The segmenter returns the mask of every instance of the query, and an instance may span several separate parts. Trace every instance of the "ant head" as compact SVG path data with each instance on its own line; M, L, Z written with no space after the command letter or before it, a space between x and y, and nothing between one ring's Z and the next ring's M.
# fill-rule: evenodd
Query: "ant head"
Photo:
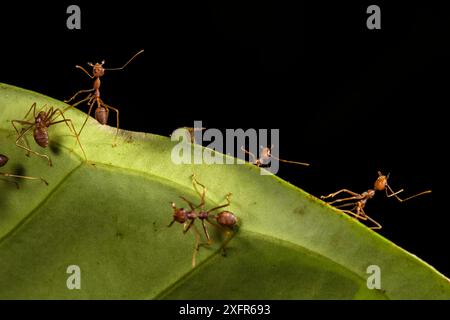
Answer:
M103 66L105 62L104 60L100 63L96 63L95 65L91 63L88 63L89 66L93 67L93 73L94 77L100 77L104 75L105 68L104 70Z
M389 176L389 174L387 175L383 175L379 170L378 173L379 176L375 182L374 187L375 190L380 191L385 190L385 188L386 188Z
M231 228L237 224L237 218L232 212L226 211L221 211L216 217L217 222L221 225L227 227Z
M0 167L2 167L7 164L7 163L9 159L6 155L0 154Z
M187 213L185 209L183 208L177 208L175 204L175 203L172 202L171 204L173 211L173 219L178 222L181 223L185 223L187 219Z
M261 149L261 154L260 158L263 159L269 159L271 156L271 149L269 147L265 147L261 146L262 150Z

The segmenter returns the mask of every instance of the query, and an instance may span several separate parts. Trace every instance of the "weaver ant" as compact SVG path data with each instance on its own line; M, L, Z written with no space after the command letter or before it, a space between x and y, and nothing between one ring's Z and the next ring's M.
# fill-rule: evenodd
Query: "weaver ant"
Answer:
M116 71L124 69L128 64L145 50L142 50L138 52L121 67L119 68L104 68L103 66L105 62L104 60L100 63L91 64L89 61L88 65L92 68L92 75L82 67L76 64L76 68L80 69L92 79L95 78L92 89L82 90L79 91L73 96L69 99L64 101L64 102L68 103L76 98L78 94L83 93L89 93L87 97L70 106L69 108L75 107L80 104L87 101L87 105L89 106L89 110L86 118L81 128L78 133L78 136L83 129L92 111L92 109L95 103L98 105L95 111L95 117L98 122L103 125L107 124L110 109L116 112L116 124L117 128L116 133L116 138L119 130L119 110L104 103L100 96L100 87L101 83L100 79L104 74L106 70L111 71Z
M205 203L206 187L198 181L194 175L192 175L192 181L194 188L199 195L201 200L199 205L195 205L184 197L180 195L180 198L188 204L190 211L183 208L178 208L175 203L171 203L173 211L173 221L167 226L170 227L176 222L183 224L183 233L187 233L192 227L195 233L196 242L192 259L192 267L195 267L196 263L196 256L201 245L210 245L212 241L207 228L206 222L219 229L225 228L232 232L233 227L238 223L237 218L231 211L221 211L217 214L212 216L213 211L227 207L230 205L230 201L231 193L227 194L226 199L227 203L222 205L217 206L208 210L205 209ZM201 221L203 230L207 240L207 243L200 243L201 237L200 233L196 228L194 224L197 218ZM211 217L216 220L217 224L211 221ZM199 185L202 189L201 193L198 187ZM230 235L227 239L231 239Z
M42 178L38 177L25 176L12 174L8 173L0 172L0 176L15 178L18 178L32 180L40 180L46 184L47 186L48 184L48 182ZM0 154L0 167L2 167L6 165L9 160L9 159L6 155ZM19 185L16 181L12 181L3 179L2 180L9 182L14 183L19 190Z
M395 193L388 183L389 175L384 175L378 170L378 177L374 184L374 188L366 191L360 194L346 189L342 189L334 193L332 193L326 196L321 196L321 199L333 198L340 193L346 193L352 196L351 197L338 199L327 203L331 205L331 204L349 201L351 202L335 206L336 208L353 207L351 210L341 210L344 212L358 219L371 221L375 226L369 229L381 229L382 227L378 222L371 218L364 212L364 208L368 200L374 198L376 191L385 191L387 198L394 197L400 202L404 202L421 195L431 193L431 190L424 191L404 199L402 199L397 195L405 190L401 189Z
M48 110L46 104L37 114L36 109L36 103L33 103L29 110L23 119L27 119L33 109L33 118L31 121L25 120L12 120L11 122L17 133L16 145L21 148L27 151L27 156L31 153L47 159L49 165L52 166L52 162L49 156L35 151L31 149L25 136L26 133L33 129L33 136L35 141L40 147L45 148L49 145L49 137L48 130L50 126L64 122L72 133L73 132L86 160L86 156L77 134L75 128L71 119L66 119L62 111L58 108L49 107ZM19 131L16 125L17 123L26 127ZM26 145L18 143L23 139L25 141ZM55 120L60 116L63 120Z
M278 160L278 161L288 163L301 165L305 166L309 166L309 164L307 163L292 161L281 159L272 155L271 150L272 148L273 150L274 145L272 145L271 148L267 147L263 147L261 146L262 149L260 153L260 157L258 159L253 153L243 148L245 147L241 146L241 150L250 155L252 159L251 163L259 167L268 165L270 162L272 158Z

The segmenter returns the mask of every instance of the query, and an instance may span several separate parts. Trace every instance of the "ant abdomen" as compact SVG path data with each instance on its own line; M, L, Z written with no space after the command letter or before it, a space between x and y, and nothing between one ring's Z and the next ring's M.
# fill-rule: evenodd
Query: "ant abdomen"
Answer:
M97 121L103 125L107 124L108 120L108 111L107 109L103 107L100 107L96 109L95 113L95 117Z
M237 218L236 217L232 212L226 211L221 211L216 217L217 222L222 226L231 227L235 226L237 222Z
M49 144L48 132L46 128L44 127L35 127L33 134L35 140L37 144L43 148L46 148Z

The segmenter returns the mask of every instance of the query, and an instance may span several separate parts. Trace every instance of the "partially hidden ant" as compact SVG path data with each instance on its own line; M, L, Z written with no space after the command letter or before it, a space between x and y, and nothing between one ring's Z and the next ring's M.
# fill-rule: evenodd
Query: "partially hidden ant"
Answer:
M37 177L18 175L12 174L10 173L0 172L0 176L7 177L24 179L31 180L40 180L46 184L47 186L48 184L48 182L42 178L41 177ZM9 160L9 159L6 155L0 154L0 167L4 167L7 163ZM14 183L19 190L19 184L15 181L3 179L2 180L9 182Z
M401 189L395 193L388 183L389 175L384 175L378 170L378 177L374 184L374 188L366 191L360 194L347 189L343 189L325 196L321 196L321 199L333 198L339 194L344 193L351 195L351 197L343 198L328 202L329 205L337 203L348 202L343 204L335 206L337 208L354 207L349 210L341 210L344 212L358 219L366 221L371 221L375 226L370 227L370 229L381 229L382 225L370 217L365 213L364 208L368 200L373 198L376 192L384 190L388 198L395 197L400 202L404 202L416 197L433 192L430 190L424 191L403 199L402 199L397 195L405 190Z
M242 146L241 145L241 150L250 155L251 159L252 158L250 162L255 165L259 167L261 167L269 164L272 158L278 160L278 161L288 163L301 165L305 166L309 166L309 164L307 163L292 161L281 159L272 155L271 150L274 146L272 144L271 148L261 146L260 158L257 157L251 152L247 150Z

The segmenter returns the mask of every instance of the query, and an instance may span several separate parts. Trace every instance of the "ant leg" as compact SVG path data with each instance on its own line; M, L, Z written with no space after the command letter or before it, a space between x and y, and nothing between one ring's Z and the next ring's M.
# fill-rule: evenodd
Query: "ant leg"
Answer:
M201 238L199 233L197 229L195 227L194 229L195 238L195 242L194 249L192 259L192 267L193 269L196 265L196 257L199 251L200 247L200 242Z
M381 224L376 221L370 217L365 213L363 209L361 209L361 211L363 215L366 219L364 220L368 220L375 224L375 226L370 227L370 229L374 230L378 230L383 228L382 227Z
M169 227L170 227L174 224L176 220L174 219L173 219L168 226Z
M48 182L44 179L40 177L35 177L27 176L17 175L6 173L0 173L0 175L7 177L19 178L23 179L34 180L40 180L46 184L47 186L48 184ZM15 182L17 186L19 188L18 184Z
M205 234L208 241L208 244L212 243L209 233L207 229L207 226L205 225L205 221L206 220L202 219L202 226Z
M378 230L383 228L382 227L381 224L376 221L368 216L366 216L368 220L375 224L375 226L370 227L370 229L374 230Z
M186 197L180 196L180 198L186 202L189 206L192 211L196 210L195 209L195 208L194 204L185 198Z
M19 135L20 135L26 130L22 128L23 129L19 132L18 128L17 128L15 123L22 124L20 125L25 125L34 126L34 123L26 121L18 120L12 120L11 122L18 136ZM23 141L25 141L27 148L30 148L30 146L27 139L26 140L26 136L22 136ZM30 156L30 152L27 152L26 156Z
M74 104L70 105L67 107L63 109L63 113L64 113L68 110L74 108L79 105L85 102L90 100L94 97L93 94L89 94L87 97L79 101ZM89 106L89 101L88 104Z
M363 216L357 213L354 213L352 210L355 210L353 209L351 210L341 210L343 212L350 215L356 219L357 220L367 220L367 217L365 216Z
M389 197L395 196L404 191L404 189L399 189L401 190L394 192L387 184L387 187L385 189L386 195L389 199ZM390 194L388 191L388 190L391 192Z
M195 208L197 208L201 207L203 211L205 202L205 196L207 188L197 180L195 174L192 174L192 183L194 188L199 195L201 200L200 204ZM203 188L202 192L199 191L197 185L199 185Z
M241 150L248 154L252 157L253 161L251 161L251 163L257 165L259 167L260 165L257 158L254 154L249 151L243 148L245 147L241 146Z
M116 108L110 106L106 104L102 101L100 100L101 105L107 108L107 109L111 109L116 112L116 134L114 140L115 141L116 139L120 128L119 123L119 110Z
M390 197L391 196L393 196L400 202L404 202L421 195L427 194L433 192L430 190L424 191L409 197L405 199L402 199L396 195L401 191L396 192L395 193L389 185L387 185L387 187L391 193ZM402 188L401 192L403 190Z
M26 114L24 118L25 119L27 118L31 111L32 109L33 111L33 116L36 117L36 102L34 102Z
M351 195L355 197L357 197L361 195L357 193L347 189L342 189L334 193L332 193L326 196L321 196L320 199L334 198L337 195L341 193L346 193Z
M210 244L201 242L201 237L200 233L194 225L193 230L195 234L195 239L196 237L195 243L193 255L192 260L192 267L194 268L196 264L196 257L199 251L201 245L205 246Z
M183 229L183 232L184 234L193 226L195 219L190 220L187 224L186 223Z
M82 93L86 93L91 92L95 90L94 88L91 89L81 90L75 93L70 99L66 100L63 101L66 103L68 103L73 100L78 96L78 94Z
M348 203L335 206L334 207L339 209L340 208L352 206L355 206L355 203L353 202L349 203Z
M63 120L58 121L54 122L51 122L49 126L59 123L64 122L67 126L69 129L69 130L73 132L77 140L78 145L79 145L82 152L86 161L87 161L87 157L85 153L84 149L79 139L79 137L77 133L76 132L75 128L71 119L66 119L64 115L61 111L62 110L59 109L55 110L55 113L59 112L59 113L63 119ZM70 122L70 127L69 125Z
M221 208L228 207L231 203L230 198L232 194L230 193L228 193L226 197L227 202L226 204L215 207L207 211L207 213L211 213L211 212Z
M47 159L49 166L52 166L52 162L49 156L44 154L41 154L35 151L30 148L23 145L19 144L19 142L28 131L34 127L34 124L21 132L17 138L15 144L16 142L16 146L25 150L29 153L32 153L36 155ZM16 121L18 120L14 120L12 121Z
M92 101L95 97L96 96L92 96L89 100L88 102L89 108L87 115L84 122L83 123L78 133L78 135L79 137L81 133L89 118L92 111L92 109L94 105L92 102Z
M361 196L359 195L357 196L356 196L345 198L338 199L330 202L326 202L330 205L335 204L333 203L338 203L346 201L356 200L360 200L361 198Z

